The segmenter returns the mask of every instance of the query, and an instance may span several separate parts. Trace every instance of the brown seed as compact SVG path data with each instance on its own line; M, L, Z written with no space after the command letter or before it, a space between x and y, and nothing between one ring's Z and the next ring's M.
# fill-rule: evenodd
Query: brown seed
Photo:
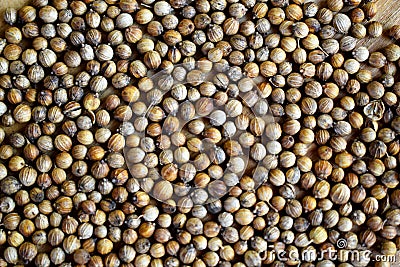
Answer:
M296 4L290 4L285 10L286 17L290 20L297 21L302 19L303 17L303 12L300 6Z
M343 204L347 203L350 198L350 190L347 186L347 185L339 183L332 187L330 195L333 202L337 204Z
M350 18L353 23L360 23L364 21L365 16L364 11L360 8L356 8L351 11Z
M161 181L157 183L156 183L153 189L153 193L155 198L165 201L165 200L170 199L173 193L173 188L170 182L166 181Z
M383 27L382 29L382 24L376 21L372 22L371 22L368 27L368 32L370 36L374 38L378 37L382 35Z
M246 225L250 224L253 220L254 216L251 212L250 210L246 209L239 209L235 214L235 218L236 222L240 224L241 225Z
M336 12L340 11L343 8L344 4L342 0L333 0L335 1L330 1L326 4L328 4L328 7L331 11Z

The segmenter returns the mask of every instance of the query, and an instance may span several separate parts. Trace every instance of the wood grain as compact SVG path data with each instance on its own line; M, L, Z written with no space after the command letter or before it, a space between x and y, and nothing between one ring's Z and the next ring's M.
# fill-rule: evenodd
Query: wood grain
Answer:
M5 25L4 21L3 16L5 9L9 7L16 8L21 8L21 7L30 3L30 0L0 0L0 30L0 36L4 36L4 29Z
M371 21L378 21L383 24L384 33L382 37L378 38L371 38L369 37L359 43L369 48L370 51L375 51L380 49L384 47L393 42L387 35L387 30L394 25L400 24L400 1L396 0L377 0L378 8L378 12L376 16Z
M370 20L373 21L378 21L382 24L384 29L384 33L381 37L377 38L372 38L368 37L360 41L358 45L362 45L367 47L371 51L376 51L388 45L393 41L385 35L385 32L392 26L396 24L400 24L400 1L396 0L377 0L376 2L378 6L378 12L375 17ZM320 4L321 6L325 6L326 0L316 0L315 2ZM369 22L365 22L365 26L367 26Z

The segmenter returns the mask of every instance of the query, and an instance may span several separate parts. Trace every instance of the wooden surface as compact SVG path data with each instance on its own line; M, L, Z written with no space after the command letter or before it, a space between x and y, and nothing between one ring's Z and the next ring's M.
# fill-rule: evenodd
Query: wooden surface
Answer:
M400 0L377 0L378 8L378 14L370 21L377 21L383 24L384 33L383 36L379 38L367 38L359 43L369 48L370 51L375 51L380 49L384 47L393 42L386 34L387 30L392 26L400 23Z
M0 0L0 36L4 37L4 32L3 28L5 25L3 17L4 11L7 7L19 8L30 3L32 1L28 0Z

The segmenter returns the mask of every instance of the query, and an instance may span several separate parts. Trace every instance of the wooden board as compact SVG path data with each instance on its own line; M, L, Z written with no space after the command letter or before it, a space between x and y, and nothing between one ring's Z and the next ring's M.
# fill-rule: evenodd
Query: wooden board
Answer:
M366 38L360 43L367 47L368 47L370 51L375 51L380 49L384 47L393 42L387 35L387 30L394 25L400 24L400 1L396 0L377 0L378 8L378 14L370 21L377 21L383 24L384 34L379 38Z
M0 3L0 36L4 36L4 32L3 34L5 24L4 22L3 15L6 8L10 7L17 8L17 9L21 7L30 3L30 0L1 0Z

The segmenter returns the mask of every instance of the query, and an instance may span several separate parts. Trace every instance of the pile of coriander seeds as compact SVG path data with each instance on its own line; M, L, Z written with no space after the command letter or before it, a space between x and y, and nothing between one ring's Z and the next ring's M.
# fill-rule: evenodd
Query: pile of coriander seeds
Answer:
M7 8L4 14L4 37L0 42L0 266L86 266L90 267L195 266L249 267L268 266L335 267L392 266L393 261L375 261L377 255L393 259L400 247L400 194L399 183L400 139L400 81L396 80L400 56L400 26L386 27L373 19L379 8L379 2L355 0L328 0L319 4L306 0L160 0L32 0L30 4L19 9ZM372 51L362 45L363 38L378 38L383 35L390 36L393 43L378 51ZM336 251L335 256L325 251Z

